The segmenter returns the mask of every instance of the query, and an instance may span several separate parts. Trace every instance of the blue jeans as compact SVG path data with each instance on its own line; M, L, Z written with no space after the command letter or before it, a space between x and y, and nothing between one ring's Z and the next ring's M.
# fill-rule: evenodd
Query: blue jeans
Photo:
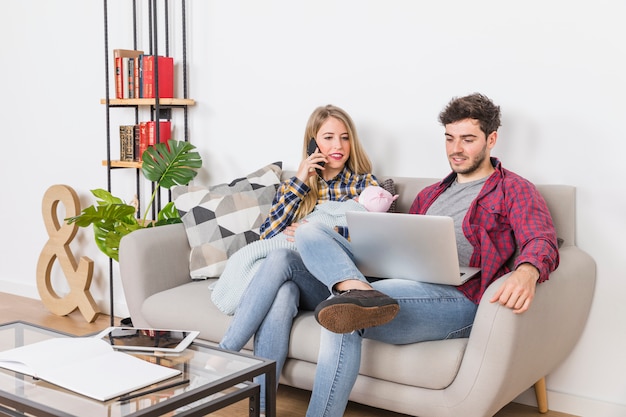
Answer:
M290 335L293 319L300 309L307 310L314 310L316 306L330 295L328 288L315 278L305 267L298 252L286 249L277 249L268 255L249 284L241 299L232 321L219 346L227 350L240 351L253 335L255 356L276 360L276 381L278 381L287 355ZM255 380L261 387L261 410L265 410L265 377L260 377Z
M359 370L361 357L361 341L366 338L393 344L404 344L469 336L477 306L453 286L448 286L394 279L385 279L370 283L374 288L397 300L400 306L399 314L390 322L384 325L346 334L336 334L322 328L320 350L312 395L306 417L342 417ZM336 283L348 279L366 280L354 264L349 242L331 229L317 223L307 223L296 229L296 242L300 256L309 271L329 288Z

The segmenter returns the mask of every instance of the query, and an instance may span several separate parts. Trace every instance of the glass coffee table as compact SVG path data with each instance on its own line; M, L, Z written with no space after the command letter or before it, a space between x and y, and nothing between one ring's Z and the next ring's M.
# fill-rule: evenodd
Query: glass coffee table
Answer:
M145 360L181 370L183 378L161 382L106 402L97 401L32 377L0 368L0 416L85 417L114 417L167 416L200 417L247 398L249 402L249 416L259 416L260 390L258 384L252 382L254 377L264 375L266 379L266 416L276 417L276 389L275 362L243 354L226 351L195 340L183 353L172 356L132 353ZM11 322L0 326L0 351L6 350L55 337L76 337L67 334L23 322ZM48 359L54 362L54 356Z

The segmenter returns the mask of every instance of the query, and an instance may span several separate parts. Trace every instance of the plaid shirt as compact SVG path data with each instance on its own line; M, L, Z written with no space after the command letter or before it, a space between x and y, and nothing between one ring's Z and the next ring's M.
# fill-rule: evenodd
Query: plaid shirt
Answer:
M469 299L478 304L488 286L498 278L511 271L508 262L519 247L519 253L514 263L514 268L523 263L530 263L540 271L539 283L547 280L551 272L558 266L559 258L556 234L550 213L544 200L533 184L513 172L504 169L496 158L491 158L495 171L487 180L476 199L471 203L463 222L463 232L474 248L470 261L470 267L481 267L481 274L458 287ZM411 206L410 214L424 214L437 197L456 179L456 173L451 173L441 182L428 187L420 192Z
M268 216L260 230L262 239L269 238L279 233L292 223L297 209L305 196L311 188L295 176L281 183L274 198L273 204ZM373 174L354 174L347 167L328 183L318 176L319 191L317 201L317 205L326 201L345 201L357 197L368 185L378 185L378 181ZM340 226L338 231L347 238L347 228Z

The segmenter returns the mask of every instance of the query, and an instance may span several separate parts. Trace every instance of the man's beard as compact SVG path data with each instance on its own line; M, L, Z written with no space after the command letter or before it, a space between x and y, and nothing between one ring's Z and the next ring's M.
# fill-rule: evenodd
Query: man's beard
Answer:
M482 152L476 156L471 165L464 169L456 168L450 163L452 169L455 173L464 175L468 175L478 170L484 162L486 158L486 148L483 148ZM451 158L455 156L465 156L462 154L453 154L449 156Z

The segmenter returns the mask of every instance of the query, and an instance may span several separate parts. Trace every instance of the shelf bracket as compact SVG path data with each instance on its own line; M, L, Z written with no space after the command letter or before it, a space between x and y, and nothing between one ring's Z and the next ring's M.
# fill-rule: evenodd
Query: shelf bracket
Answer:
M172 118L172 109L168 107L159 107L158 112L156 119L159 120L171 120Z

